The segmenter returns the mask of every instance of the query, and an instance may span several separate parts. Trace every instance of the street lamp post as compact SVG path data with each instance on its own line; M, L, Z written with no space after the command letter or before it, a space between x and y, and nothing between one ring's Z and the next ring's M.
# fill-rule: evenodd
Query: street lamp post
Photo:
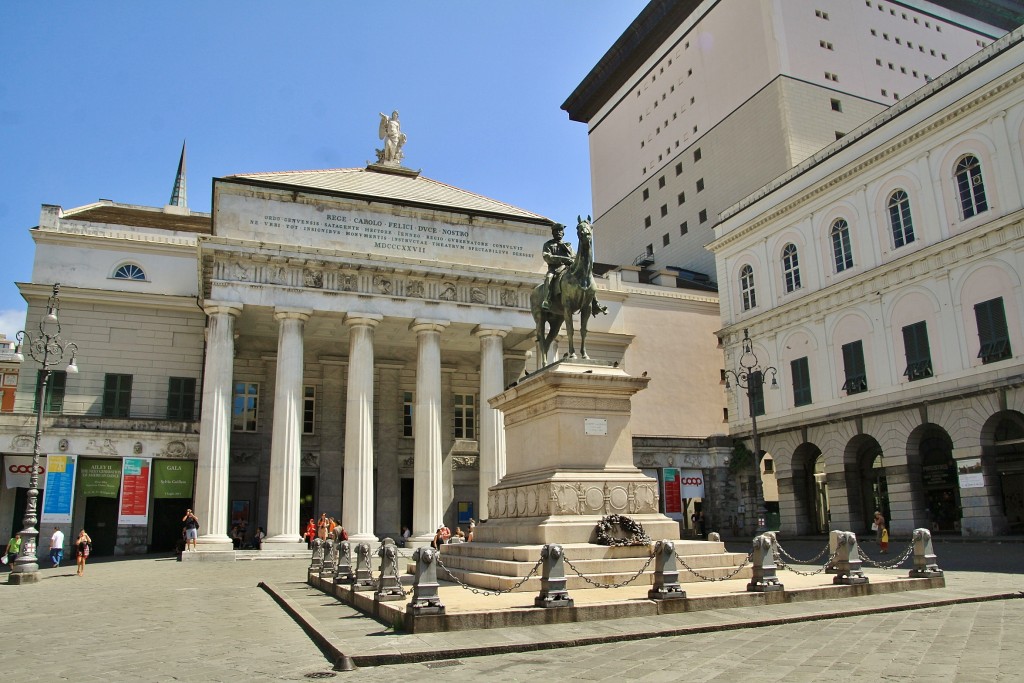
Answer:
M726 389L731 389L730 376L737 386L745 391L748 401L748 407L751 420L753 447L757 471L756 484L756 493L758 508L757 533L761 535L766 529L766 519L767 513L764 497L761 467L761 450L756 418L755 397L762 392L766 373L771 373L771 389L778 389L777 376L777 369L772 366L762 368L754 351L752 341L749 337L748 330L744 328L744 337L742 341L742 353L739 359L739 370L725 370Z
M39 568L36 552L39 533L37 526L39 519L38 515L40 446L42 430L42 418L45 406L46 390L49 383L52 367L62 363L65 357L71 355L66 371L73 374L79 372L74 358L78 350L77 345L60 337L61 326L58 317L60 303L58 295L60 286L57 282L47 304L47 313L39 323L39 335L33 335L23 330L15 334L18 344L14 359L24 362L24 353L42 365L36 395L36 424L29 487L23 524L21 551L12 567L8 583L13 584L36 583L39 579Z

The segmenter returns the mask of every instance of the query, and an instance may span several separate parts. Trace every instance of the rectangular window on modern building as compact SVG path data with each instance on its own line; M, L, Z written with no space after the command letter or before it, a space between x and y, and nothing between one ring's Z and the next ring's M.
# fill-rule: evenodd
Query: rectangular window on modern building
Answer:
M46 389L46 394L44 402L44 413L51 414L58 414L62 413L66 385L67 375L66 371L51 371ZM43 370L37 371L37 388L43 380ZM34 412L38 412L38 389L35 393Z
M642 198L645 202L649 197L649 190L650 189L646 188L642 190Z
M454 438L461 439L476 439L475 428L476 421L475 398L473 394L454 394Z
M922 321L902 328L907 365L904 375L909 381L913 381L933 376L933 370L931 361L926 322Z
M678 177L683 171L683 167L681 162L676 164L675 169L675 173Z
M316 397L316 390L315 386L307 385L303 387L303 435L311 435L315 433Z
M168 385L167 420L191 420L195 419L194 411L195 407L196 378L170 377Z
M668 246L670 243L670 236L667 232L663 236L663 246Z
M680 234L683 235L687 234L688 230L688 223L687 221L683 221L680 225Z
M708 210L704 209L699 212L698 218L699 216L699 222L702 224L706 222L707 222L707 211Z
M696 190L698 193L704 190L704 180L703 178L696 180Z
M259 392L259 383L236 382L234 385L232 409L232 427L233 431L253 432L257 431L257 415Z
M702 153L701 148L698 148L694 150L693 155L693 161L696 162L700 161L702 157Z
M999 297L974 305L980 345L978 356L984 364L995 362L1012 357L1012 353L1009 337L1003 299Z
M102 401L102 415L106 417L129 418L133 375L107 373L105 377Z
M665 176L661 176L660 178L659 176L658 184L659 188L663 188L665 186L666 182Z
M862 340L858 340L842 346L845 376L845 381L841 389L850 395L867 391L866 369L864 360Z
M802 406L812 404L811 386L809 372L808 357L802 357L795 360L791 361L791 375L793 387L793 397L795 406Z
M411 438L414 434L414 422L413 418L414 396L412 392L403 392L403 436Z
M652 221L650 216L646 216L644 220L644 225L645 229L650 227L652 223Z
M677 204L680 205L684 204L686 200L685 197L685 192L680 192L677 196Z
M667 205L662 205L660 208L660 213L661 217L663 217L667 216L668 210Z

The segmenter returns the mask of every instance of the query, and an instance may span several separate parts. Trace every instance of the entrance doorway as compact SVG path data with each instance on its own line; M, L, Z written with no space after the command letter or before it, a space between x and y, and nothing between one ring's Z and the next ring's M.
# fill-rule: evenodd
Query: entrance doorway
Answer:
M152 541L149 546L149 552L161 552L174 550L178 542L182 537L183 524L182 519L185 515L185 511L193 506L193 498L154 498L152 508Z
M412 478L402 478L400 481L401 490L400 503L400 524L407 527L414 532L413 525L413 497L414 487Z
M93 542L92 553L98 555L113 555L117 540L118 512L118 499L103 497L87 497L83 525ZM78 534L73 534L76 538Z
M995 429L993 440L995 455L994 462L1000 488L1003 511L1007 521L1007 531L1012 534L1024 534L1024 424L1019 414L1011 413L1000 419Z
M299 524L300 533L304 533L310 519L315 521L319 518L315 510L315 498L317 477L314 475L302 475L300 479Z
M920 445L922 468L922 479L931 530L934 533L960 532L961 516L961 507L956 465L952 455L952 442L944 432L934 429L928 431L921 440Z

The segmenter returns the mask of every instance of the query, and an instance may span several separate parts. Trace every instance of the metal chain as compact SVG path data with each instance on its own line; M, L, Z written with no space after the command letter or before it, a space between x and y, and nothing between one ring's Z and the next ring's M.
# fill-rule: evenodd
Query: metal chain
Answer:
M778 566L783 569L785 569L802 576L813 576L823 572L830 567L839 553L838 548L837 551L830 556L824 565L815 571L809 572L803 572L795 569L780 558L777 561Z
M793 562L799 564L814 564L829 551L829 546L827 543L819 553L809 560L801 560L788 553L776 540L774 543L776 548L781 556L783 556Z
M871 566L881 569L886 570L898 568L901 565L913 554L914 544L912 540L903 553L897 558L890 562L881 562L874 560L869 557L861 550L860 554L863 562Z
M634 575L624 582L620 583L616 583L606 584L594 581L579 571L572 563L568 557L563 556L564 562L581 578L588 583L598 588L615 588L624 587L630 584L638 578L649 567L655 556L651 554L647 561Z
M722 577L712 577L706 576L688 565L682 557L677 555L677 559L686 570L700 579L709 582L723 581L731 579L750 563L752 555L752 551L747 555L742 563L734 570L728 574Z
M397 558L398 560L397 552L394 558L392 558L391 565L392 570L394 574L394 577L400 589L402 590L403 596L409 595L409 591L406 591L404 587L401 582L401 577L399 573L398 563Z
M475 588L464 583L447 568L443 565L439 552L436 560L439 566L448 576L453 581L459 585L464 589L468 590L477 595L494 596L512 592L524 584L528 579L532 578L543 562L543 558L539 559L530 572L517 583L511 587L504 590L500 589L492 591Z

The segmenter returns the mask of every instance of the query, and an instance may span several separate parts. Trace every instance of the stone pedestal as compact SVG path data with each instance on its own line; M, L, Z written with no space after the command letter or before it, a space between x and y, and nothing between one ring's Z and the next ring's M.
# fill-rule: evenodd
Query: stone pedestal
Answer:
M506 446L506 474L488 494L488 522L476 527L475 542L520 545L591 543L596 540L595 527L602 517L613 514L624 515L641 524L651 540L679 540L678 523L659 512L659 482L643 474L633 463L632 436L630 428L631 396L646 387L649 378L631 376L613 364L591 361L565 361L549 366L489 400L491 406L504 414Z

